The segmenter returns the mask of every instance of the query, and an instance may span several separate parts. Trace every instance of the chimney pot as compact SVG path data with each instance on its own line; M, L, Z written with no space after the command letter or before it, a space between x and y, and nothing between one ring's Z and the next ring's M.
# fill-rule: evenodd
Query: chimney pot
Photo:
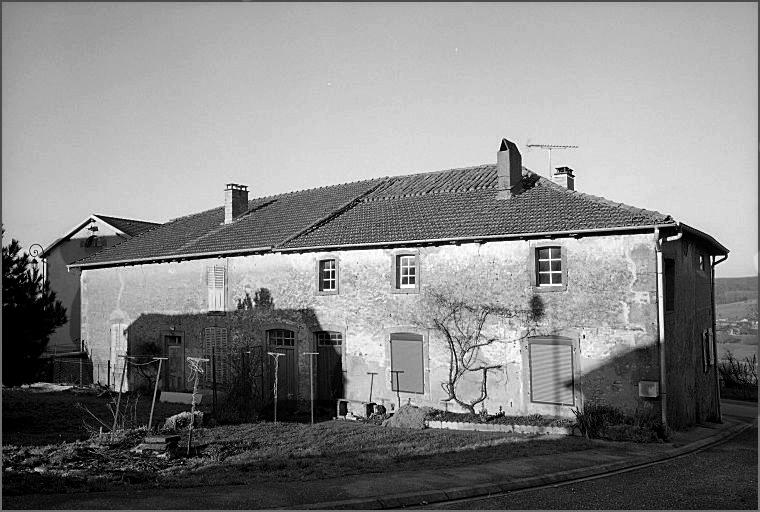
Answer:
M571 168L567 167L557 167L554 172L552 176L552 181L557 184L561 185L569 190L574 190L574 172Z
M517 147L513 142L503 139L500 146L497 156L498 191L497 196L498 199L504 199L516 195L522 191L522 164L521 155Z
M224 222L226 224L230 223L248 210L248 193L247 186L233 183L227 183L225 190L225 207L224 211L225 215Z

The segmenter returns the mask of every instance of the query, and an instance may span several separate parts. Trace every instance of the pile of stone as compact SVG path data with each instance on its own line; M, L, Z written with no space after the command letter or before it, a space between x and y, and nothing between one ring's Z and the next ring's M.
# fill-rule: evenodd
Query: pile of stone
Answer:
M132 450L139 453L150 452L168 453L175 450L180 439L180 435L157 435L155 436L147 436L142 443Z

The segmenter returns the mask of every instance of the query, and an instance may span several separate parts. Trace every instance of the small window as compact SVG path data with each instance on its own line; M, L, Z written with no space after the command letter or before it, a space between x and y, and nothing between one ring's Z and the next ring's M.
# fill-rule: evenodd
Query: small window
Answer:
M323 331L321 332L316 332L315 337L318 346L342 346L342 333L336 332Z
M318 262L318 290L321 292L337 292L338 288L338 278L337 259L325 259Z
M412 333L394 333L390 335L391 361L391 390L397 391L423 394L424 388L423 336Z
M207 267L208 304L209 311L225 311L225 296L226 269L224 266L214 265Z
M699 254L698 259L699 257L698 268L703 272L707 272L708 270L708 257L702 254Z
M711 329L706 329L702 334L702 342L703 370L706 374L713 365L713 353L712 348Z
M673 311L675 304L675 260L668 258L664 259L664 295L665 303L664 305L665 311Z
M416 254L400 254L395 256L395 288L399 290L412 291L417 289L419 284L418 267L418 259Z
M282 329L275 329L267 331L268 344L275 346L295 346L295 335L293 331Z
M557 286L562 284L562 272L561 247L543 247L536 250L537 272L537 279L536 281L538 286Z

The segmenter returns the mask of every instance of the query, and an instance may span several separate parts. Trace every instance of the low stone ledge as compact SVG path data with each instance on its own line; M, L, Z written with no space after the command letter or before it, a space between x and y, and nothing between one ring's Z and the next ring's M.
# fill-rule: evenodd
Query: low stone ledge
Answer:
M431 420L426 420L425 424L427 428L477 431L500 432L510 432L522 434L555 435L573 435L573 427L544 426L518 425L507 424L483 423L450 422Z

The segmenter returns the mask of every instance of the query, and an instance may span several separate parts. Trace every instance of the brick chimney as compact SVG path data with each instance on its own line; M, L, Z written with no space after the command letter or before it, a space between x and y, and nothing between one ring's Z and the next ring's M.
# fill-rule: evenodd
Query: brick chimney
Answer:
M522 164L521 155L517 147L513 142L503 139L497 155L498 192L497 199L505 199L522 192Z
M574 172L571 168L567 167L557 167L552 176L552 181L557 184L561 185L569 190L574 190Z
M225 215L224 222L226 224L230 223L248 210L248 193L247 186L231 183L227 183L225 191L225 207L224 211Z

